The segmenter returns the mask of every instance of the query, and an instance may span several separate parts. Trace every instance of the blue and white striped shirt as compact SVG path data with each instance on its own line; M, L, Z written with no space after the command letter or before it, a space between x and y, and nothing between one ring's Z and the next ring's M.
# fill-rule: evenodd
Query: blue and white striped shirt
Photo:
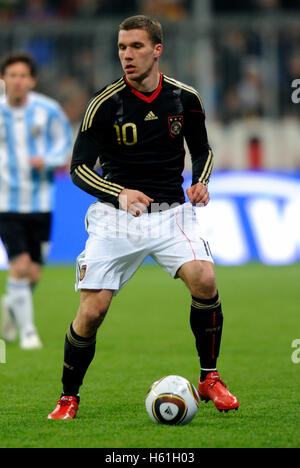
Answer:
M60 105L53 99L35 92L30 92L26 105L22 107L11 107L5 98L0 101L0 212L30 213L35 212L51 212L53 208L54 188L54 169L65 166L71 153L72 137L72 132L70 124ZM45 161L45 170L34 170L29 162L30 158L35 156L42 156Z

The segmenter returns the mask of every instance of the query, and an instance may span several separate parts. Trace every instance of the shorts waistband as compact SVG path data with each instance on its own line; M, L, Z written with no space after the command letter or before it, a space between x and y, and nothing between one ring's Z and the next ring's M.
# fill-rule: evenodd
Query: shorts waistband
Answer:
M144 212L150 214L154 213L158 213L166 211L177 208L185 203L183 202L174 202L170 204L167 202L156 203L154 202L149 205ZM106 205L119 210L123 210L120 206L119 204L106 204ZM101 199L97 201L102 204Z

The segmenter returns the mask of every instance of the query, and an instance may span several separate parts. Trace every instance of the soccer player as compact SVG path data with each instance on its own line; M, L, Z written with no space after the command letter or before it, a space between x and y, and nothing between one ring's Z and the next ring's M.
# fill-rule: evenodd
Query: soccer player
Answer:
M79 309L67 332L65 340L63 373L62 377L63 391L54 411L48 415L48 419L71 419L76 416L79 402L79 389L95 353L96 333L106 314L113 297L127 282L149 254L173 277L182 279L191 293L191 328L194 334L201 367L199 390L202 400L213 401L217 409L226 411L238 408L239 403L220 378L216 365L221 339L223 318L220 299L218 294L213 263L208 243L202 235L196 212L209 202L208 183L212 168L213 156L207 139L204 108L198 92L193 88L161 74L159 70L159 58L162 52L162 27L157 21L145 16L137 16L125 19L119 27L118 44L119 56L124 73L122 77L97 93L88 104L74 147L71 169L73 183L99 199L89 207L86 218L86 228L89 236L84 250L77 259L77 289L81 290ZM186 192L189 202L185 203L182 185L185 153L184 137L190 150L193 168L193 184ZM94 169L98 156L103 170L101 176Z
M51 214L53 207L54 170L65 165L71 153L71 127L65 114L59 104L52 99L33 91L36 84L36 64L32 57L24 53L11 53L2 59L0 66L1 77L5 84L6 94L0 101L0 236L6 249L9 261L9 267L5 294L2 299L2 335L5 340L13 342L19 335L21 349L39 349L42 344L35 325L32 292L40 278L43 263L46 257L49 242L51 225Z

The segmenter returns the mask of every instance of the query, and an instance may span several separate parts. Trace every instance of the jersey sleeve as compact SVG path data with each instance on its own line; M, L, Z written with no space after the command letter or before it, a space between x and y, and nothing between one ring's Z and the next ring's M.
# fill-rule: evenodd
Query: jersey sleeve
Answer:
M103 148L105 131L107 127L108 118L108 114L104 106L97 107L97 96L91 100L86 109L74 146L70 170L73 183L86 192L96 197L103 202L110 203L114 205L118 205L118 196L124 187L118 184L106 180L102 177L94 169L97 160L101 153L101 149Z
M49 129L48 142L48 150L45 155L45 161L47 169L53 169L65 166L67 163L71 153L72 143L72 129L70 123L61 107L57 106L50 115L48 125Z
M185 137L187 145L191 155L192 167L192 183L193 185L199 182L206 186L209 181L213 166L213 154L210 146L208 140L205 122L205 110L200 95L195 91L189 94L186 99L185 110Z

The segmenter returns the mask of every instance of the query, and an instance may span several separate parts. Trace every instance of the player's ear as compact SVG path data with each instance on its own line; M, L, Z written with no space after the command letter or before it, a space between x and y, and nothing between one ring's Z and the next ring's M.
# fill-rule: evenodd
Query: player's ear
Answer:
M34 89L35 88L37 83L37 79L36 78L32 76L31 78L30 85L31 85L31 89Z
M155 58L159 58L159 57L162 53L163 48L162 44L156 44L154 48L154 54Z

